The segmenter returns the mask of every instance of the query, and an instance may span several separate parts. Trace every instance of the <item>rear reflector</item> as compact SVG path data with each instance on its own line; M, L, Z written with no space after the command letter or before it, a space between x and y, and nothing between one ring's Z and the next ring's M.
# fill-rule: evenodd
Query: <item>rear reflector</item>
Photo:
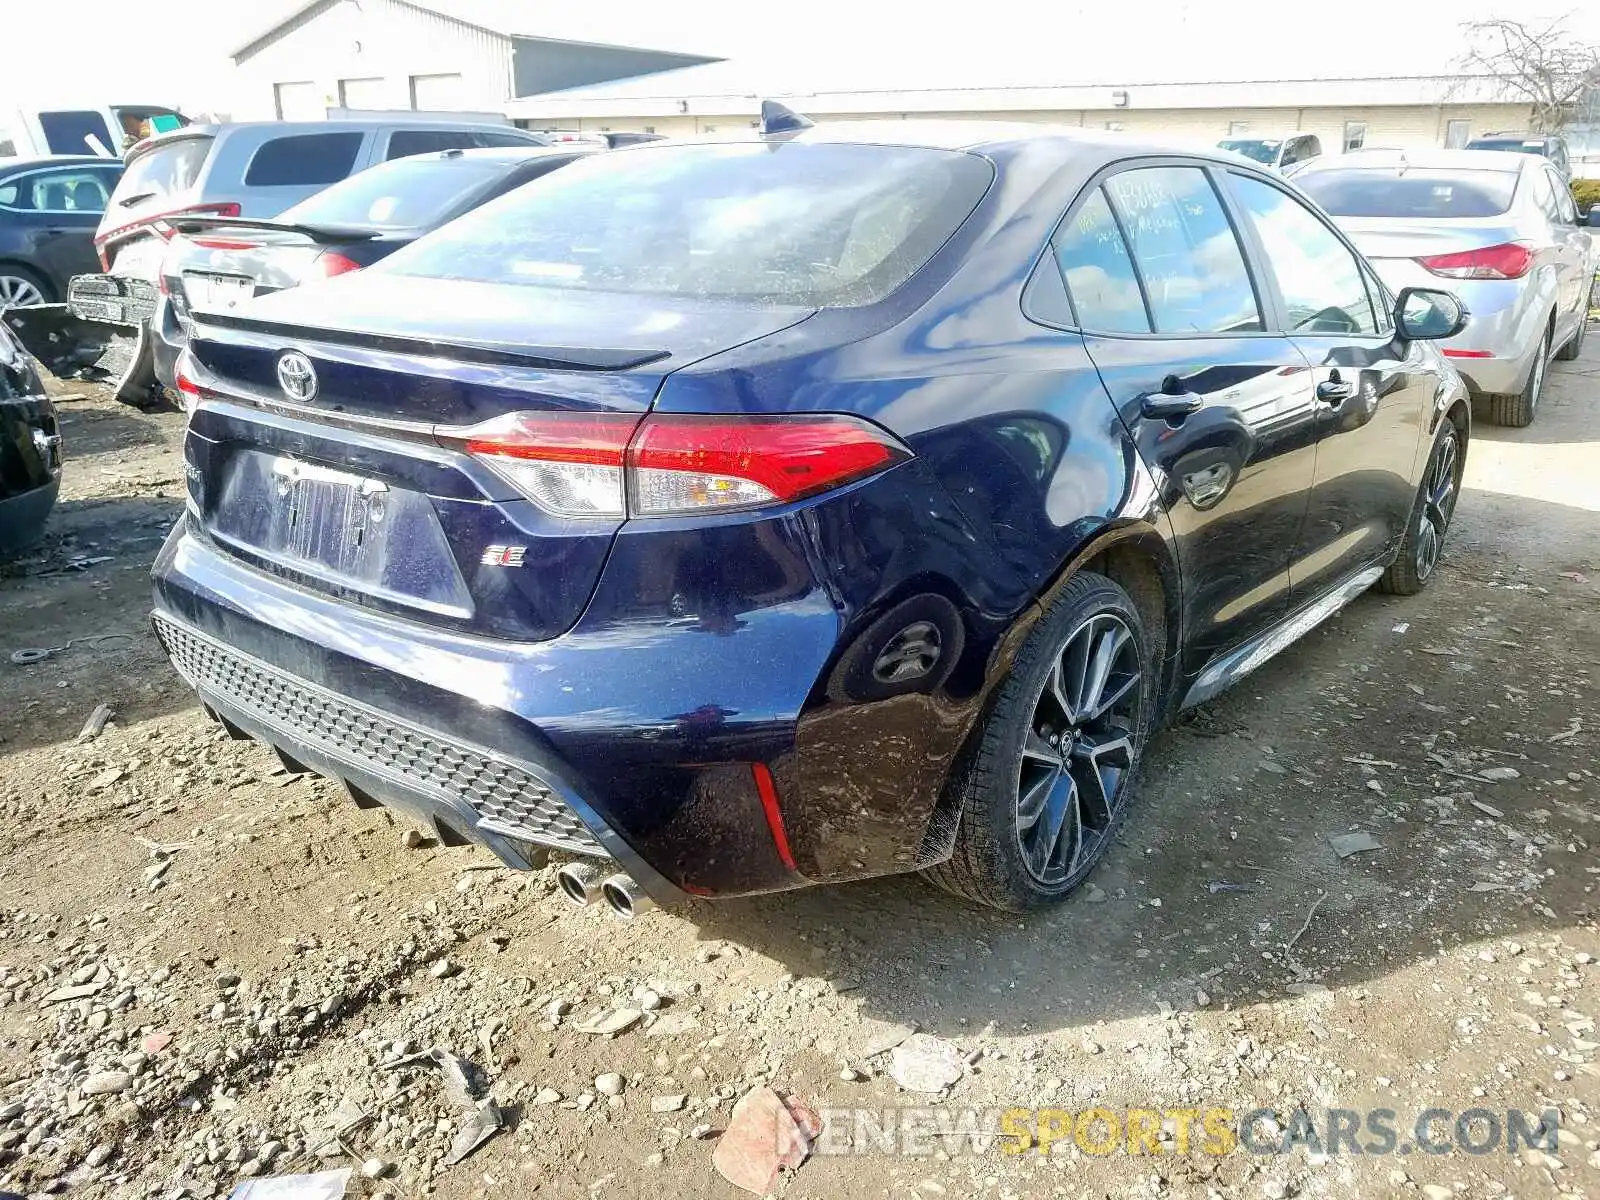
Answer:
M1417 262L1432 273L1446 277L1462 279L1513 279L1522 277L1531 267L1534 257L1533 249L1520 243L1511 242L1467 251L1417 258Z
M826 492L876 473L910 457L910 451L878 427L850 416L740 417L665 414L646 416L556 412L514 414L465 430L458 442L538 506L556 515L604 517L689 515L787 504Z
M1444 356L1468 359L1484 359L1492 357L1492 351L1486 350L1450 348L1446 346L1443 351Z

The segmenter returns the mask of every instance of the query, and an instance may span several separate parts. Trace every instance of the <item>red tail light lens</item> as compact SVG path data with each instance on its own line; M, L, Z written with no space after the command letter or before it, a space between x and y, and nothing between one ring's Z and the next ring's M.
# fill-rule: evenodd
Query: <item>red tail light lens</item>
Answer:
M851 417L743 418L688 416L653 416L645 421L630 448L628 460L629 508L634 515L687 514L788 503L824 492L881 470L910 455L902 446L876 427Z
M486 462L495 472L540 507L556 515L578 517L622 517L626 514L623 469L627 444L640 420L639 415L597 414L556 412L512 414L467 430L464 449Z
M1506 243L1473 250L1418 258L1417 262L1432 273L1450 278L1467 279L1513 279L1523 277L1532 266L1534 254L1531 248L1520 243Z
M175 389L180 395L186 414L192 414L196 409L204 391L194 379L195 365L191 354L187 348L181 352L175 365Z
M790 503L846 485L910 458L910 451L885 432L857 418L836 415L796 418L751 418L671 414L645 417L612 414L524 413L497 419L467 431L461 440L465 448L540 507L556 515L602 517L690 515Z
M315 272L324 277L331 277L361 269L361 264L338 252L329 250L320 253L314 263Z

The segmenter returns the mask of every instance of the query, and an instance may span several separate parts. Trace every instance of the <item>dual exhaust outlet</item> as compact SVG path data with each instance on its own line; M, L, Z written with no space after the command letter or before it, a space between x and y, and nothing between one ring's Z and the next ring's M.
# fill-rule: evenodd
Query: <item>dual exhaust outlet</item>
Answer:
M585 907L603 900L616 916L622 919L631 919L655 907L655 903L644 891L636 881L626 874L618 873L603 877L601 868L589 863L578 862L564 864L557 872L557 882L565 896L576 906Z

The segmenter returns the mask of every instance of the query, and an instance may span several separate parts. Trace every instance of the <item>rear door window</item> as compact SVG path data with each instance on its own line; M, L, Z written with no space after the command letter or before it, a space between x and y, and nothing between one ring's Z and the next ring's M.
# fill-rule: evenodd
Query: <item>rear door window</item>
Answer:
M243 181L246 186L293 186L326 185L346 178L353 169L365 135L359 131L284 136L267 141L254 153Z
M1054 242L1056 256L1079 322L1085 330L1113 333L1150 333L1151 327L1139 281L1126 242L1102 191L1097 189L1059 231Z
M80 154L99 153L103 150L113 154L122 150L122 139L112 137L102 114L93 110L41 111L37 117L50 152L58 154Z
M1125 171L1110 178L1104 186L1128 241L1144 289L1151 319L1156 333L1177 334L1259 332L1265 327L1241 246L1206 172L1198 167L1152 167Z
M109 184L113 181L104 170L88 167L82 168L38 171L0 183L0 206L27 211L101 213L105 208Z
M391 133L385 157L389 160L417 154L434 153L455 149L468 148L483 145L475 131L455 129L428 128L424 129L399 129Z
M1230 174L1229 185L1259 236L1270 268L1282 293L1291 332L1305 334L1376 335L1379 326L1359 260L1322 219L1281 189L1253 178Z

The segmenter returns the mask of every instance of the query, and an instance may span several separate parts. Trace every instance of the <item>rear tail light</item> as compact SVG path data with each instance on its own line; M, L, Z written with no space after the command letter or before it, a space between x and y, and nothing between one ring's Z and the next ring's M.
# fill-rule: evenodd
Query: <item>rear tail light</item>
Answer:
M313 264L314 272L323 277L332 277L361 269L361 264L336 251L328 250L318 255Z
M1467 251L1417 258L1417 262L1432 273L1450 278L1465 279L1514 279L1522 277L1532 267L1534 251L1524 244L1512 242Z
M187 348L180 353L175 366L175 389L180 395L186 414L191 416L198 405L203 394L203 390L195 380L196 369L192 355Z
M526 413L499 418L465 432L463 446L540 507L559 516L602 517L692 515L786 504L814 496L877 473L910 457L910 451L884 431L856 418L838 415L773 418L672 415L630 416L610 414Z
M167 222L170 218L182 216L209 215L224 217L239 217L241 210L239 202L223 202L182 207L144 216L137 220L96 235L93 240L103 270L109 271L111 267L109 248L111 243L138 229L147 228L169 242L176 232Z

